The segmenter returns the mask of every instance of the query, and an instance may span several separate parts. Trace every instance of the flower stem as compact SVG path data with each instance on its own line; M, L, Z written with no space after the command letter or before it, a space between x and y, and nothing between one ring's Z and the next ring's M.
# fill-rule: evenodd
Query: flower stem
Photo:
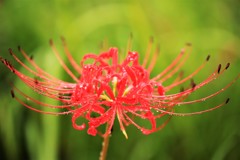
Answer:
M109 144L109 141L110 135L108 135L104 136L104 137L102 145L102 150L100 154L99 160L106 160L107 153Z

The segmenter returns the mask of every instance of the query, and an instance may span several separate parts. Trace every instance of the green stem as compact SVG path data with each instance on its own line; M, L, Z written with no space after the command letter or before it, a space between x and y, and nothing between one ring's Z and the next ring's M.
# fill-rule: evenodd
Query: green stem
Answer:
M99 160L106 160L107 154L109 143L109 141L110 135L106 135L108 136L104 136L103 142L102 145L102 150L100 154Z

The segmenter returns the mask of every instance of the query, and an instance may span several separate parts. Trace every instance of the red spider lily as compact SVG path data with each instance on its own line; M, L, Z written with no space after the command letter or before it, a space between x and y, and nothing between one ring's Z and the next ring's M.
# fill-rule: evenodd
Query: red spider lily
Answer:
M56 78L44 71L35 63L33 59L26 54L23 49L19 49L23 56L30 64L30 66L25 65L13 52L12 49L8 49L10 53L17 62L33 75L32 77L25 75L11 65L6 59L0 58L4 65L6 66L26 84L39 94L61 102L62 104L58 106L44 103L27 95L16 87L11 91L12 97L26 107L37 112L56 115L68 114L72 114L72 124L75 129L82 130L86 128L86 124L83 121L80 125L76 122L83 118L86 121L88 126L87 133L94 136L97 134L104 136L110 135L115 119L118 120L121 130L127 139L127 134L125 130L126 126L132 124L142 131L143 134L149 134L157 131L163 128L169 121L172 115L179 116L200 114L214 110L228 103L229 99L215 107L197 112L189 113L178 113L174 112L174 108L179 105L197 103L213 97L222 92L234 83L239 76L222 89L214 93L203 98L191 101L184 101L189 95L204 86L216 79L228 69L229 63L224 67L220 64L213 73L200 83L196 84L192 79L199 71L203 69L205 65L209 60L210 56L208 56L202 65L189 75L185 79L180 71L189 54L184 48L180 53L166 69L154 77L150 78L150 73L155 65L159 50L157 48L153 55L152 62L147 66L149 60L152 43L150 43L142 65L139 61L139 54L136 52L129 51L125 59L120 62L117 48L111 48L107 51L103 52L98 55L92 54L86 54L80 63L80 65L75 62L64 41L63 42L64 50L72 67L81 75L78 79L61 58L52 41L50 41L52 49L63 68L75 82L73 83L63 81ZM40 106L51 108L56 108L61 109L61 112L48 112L32 107L15 95L15 92ZM173 88L177 87L189 80L192 84L186 89L174 94L166 94ZM163 87L162 83L176 75L178 75L176 79L169 85ZM143 124L139 124L136 119L143 119L152 125L147 127ZM100 126L106 126L106 131L103 133ZM91 63L87 63L87 60L91 60Z

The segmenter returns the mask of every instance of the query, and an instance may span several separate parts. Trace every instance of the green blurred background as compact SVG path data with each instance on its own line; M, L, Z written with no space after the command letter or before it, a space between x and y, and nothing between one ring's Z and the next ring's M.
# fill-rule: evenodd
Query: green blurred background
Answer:
M240 0L178 0L167 1L153 0L148 1L142 0L91 0L87 1L79 0L44 0L40 1L34 0L0 0L0 55L11 60L16 67L23 70L18 64L13 62L8 52L8 48L12 48L16 54L21 55L16 49L19 44L29 55L33 55L37 63L43 68L52 74L64 80L71 80L63 70L52 52L48 43L49 39L53 39L62 55L63 51L60 40L60 36L64 36L74 57L79 61L84 54L90 52L98 53L100 44L104 40L108 41L109 46L118 46L123 52L126 47L129 35L133 33L133 49L143 55L146 49L149 37L153 36L155 40L161 47L161 52L158 63L153 72L154 75L159 72L171 62L186 42L190 42L194 45L192 53L184 68L187 75L203 62L206 56L210 53L212 57L210 62L206 67L194 80L198 83L211 73L219 63L231 62L231 68L215 82L203 88L187 99L190 100L197 99L221 89L239 73L240 63ZM230 96L231 103L215 111L200 115L188 117L174 117L164 129L156 133L146 136L132 126L127 127L128 141L119 130L118 123L114 128L107 159L126 160L138 160L207 159L217 160L226 159L240 159L240 129L239 125L240 119L240 85L239 81L230 88L216 97L203 103L183 106L178 108L179 112L189 112L215 106L223 102ZM87 135L86 131L77 131L72 128L70 115L61 116L41 115L25 108L10 97L10 82L14 82L19 88L23 84L1 64L0 70L0 159L19 159L52 160L58 159L65 160L93 160L98 159L101 148L102 137L94 137ZM24 93L33 94L28 88L24 88ZM39 96L40 101L49 102L46 98Z

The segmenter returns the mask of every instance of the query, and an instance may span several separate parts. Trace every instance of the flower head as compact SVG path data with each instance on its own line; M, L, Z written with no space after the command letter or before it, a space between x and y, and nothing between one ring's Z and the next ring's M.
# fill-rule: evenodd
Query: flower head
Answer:
M179 116L199 114L211 111L220 107L227 103L229 99L222 103L212 108L191 113L178 113L174 112L174 108L179 105L195 103L203 101L217 95L222 92L234 83L239 76L222 89L214 93L203 98L191 101L184 101L189 95L212 81L216 79L228 69L230 64L228 62L225 67L220 64L213 73L208 76L205 80L198 84L193 81L193 77L203 68L209 60L210 56L207 56L206 60L193 72L185 78L180 70L189 55L185 47L167 68L154 77L149 76L156 62L159 50L158 47L155 51L149 65L147 65L150 55L150 50L152 42L149 43L149 48L146 53L143 63L139 63L139 54L130 50L121 62L117 48L110 48L108 51L102 52L98 55L94 54L86 54L79 64L73 59L63 39L64 50L72 67L81 75L77 78L61 58L57 50L52 41L50 43L52 49L63 68L74 82L66 82L58 79L44 71L35 63L33 59L26 54L22 48L18 48L24 57L30 64L30 67L25 64L13 53L12 49L8 49L14 59L33 75L32 77L24 74L12 66L8 60L0 58L4 65L6 66L26 84L40 94L60 102L63 104L58 106L44 103L27 95L22 91L15 87L11 92L12 97L28 108L37 112L56 115L67 114L72 114L72 124L75 129L80 130L87 128L87 133L94 136L98 134L105 136L110 134L116 118L119 123L121 130L127 139L125 127L132 124L142 131L143 134L149 134L157 131L163 128L168 122L173 115ZM59 112L48 112L41 110L29 105L16 95L15 92L42 107L57 108L62 110ZM191 81L190 86L185 89L181 89L180 93L169 94L170 90L186 82ZM170 84L165 86L163 83L177 74L176 79ZM139 125L138 118L148 122L149 126L144 122ZM106 126L106 131L101 131L101 126ZM78 123L83 117L86 122Z

